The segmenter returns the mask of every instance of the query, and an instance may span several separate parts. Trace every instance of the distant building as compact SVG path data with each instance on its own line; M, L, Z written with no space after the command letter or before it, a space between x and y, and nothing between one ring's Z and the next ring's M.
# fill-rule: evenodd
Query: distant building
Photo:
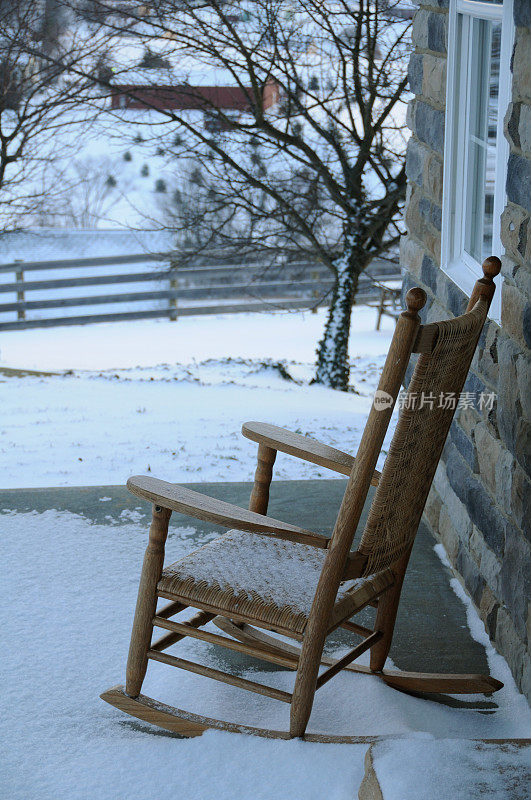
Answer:
M137 68L123 72L111 78L111 108L116 109L140 109L155 108L161 110L202 110L206 112L210 109L244 112L250 110L252 101L252 88L235 85L234 81L229 74L225 76L213 73L194 71L186 82L175 76L172 70L166 69ZM267 82L263 88L263 102L266 109L275 105L280 100L280 88L275 82Z

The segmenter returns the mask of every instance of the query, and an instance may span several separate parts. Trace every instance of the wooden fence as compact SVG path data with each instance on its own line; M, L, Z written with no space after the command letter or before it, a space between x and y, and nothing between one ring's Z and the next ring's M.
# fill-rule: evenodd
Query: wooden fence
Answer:
M17 261L0 266L0 330L8 330L163 317L174 320L181 316L287 309L308 309L327 303L333 283L330 273L321 265L293 262L267 270L261 263L224 263L219 257L215 262L190 265L189 258L180 266L175 253L166 252L52 261L28 262ZM360 280L359 293L360 301L382 298L378 281L374 276L363 274ZM91 313L60 316L33 317L31 312L91 307ZM71 296L67 290L98 286L115 288L95 295ZM109 274L109 266L144 264L140 271ZM52 270L73 271L75 276L39 279L38 273ZM397 277L397 268L383 261L379 273L385 278ZM75 275L77 268L106 268L103 274ZM128 284L155 284L152 288L130 291ZM122 309L103 314L98 306L119 305ZM155 308L137 307L155 303ZM4 303L2 295L13 295ZM145 268L150 262L155 262L151 270ZM134 310L121 310L134 305Z

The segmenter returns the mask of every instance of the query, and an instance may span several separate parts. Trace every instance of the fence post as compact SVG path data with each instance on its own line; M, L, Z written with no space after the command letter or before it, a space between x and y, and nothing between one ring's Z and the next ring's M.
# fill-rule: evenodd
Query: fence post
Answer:
M382 315L386 312L384 311L385 307L386 297L387 292L385 288L381 286L380 293L380 297L377 314L376 326L375 328L378 332L380 329Z
M170 277L169 284L170 290L177 290L178 286L177 263L175 260L170 260ZM169 308L170 310L169 321L177 321L178 316L177 311L177 297L170 296L169 301Z
M15 272L16 283L23 283L24 279L24 273L21 267L20 269L17 268ZM23 289L17 289L17 302L25 302L25 293ZM26 314L24 309L17 309L17 320L25 320ZM23 263L21 259L16 259L17 262Z
M311 279L317 281L319 280L319 272L316 270L311 271ZM320 292L317 288L312 291L312 295L314 299L318 299L320 296ZM317 314L317 304L313 304L311 309L312 313Z

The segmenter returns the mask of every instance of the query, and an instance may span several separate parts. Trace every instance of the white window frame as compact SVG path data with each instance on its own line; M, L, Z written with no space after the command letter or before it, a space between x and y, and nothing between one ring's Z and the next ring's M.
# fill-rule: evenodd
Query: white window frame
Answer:
M513 0L503 0L503 5L472 0L450 0L449 17L446 111L444 162L441 269L469 296L476 280L483 276L480 263L467 253L464 246L466 197L467 153L466 142L468 114L461 114L458 121L455 108L469 108L470 99L467 93L468 81L472 55L468 44L457 53L457 20L459 14L502 23L496 142L495 179L492 242L492 255L502 256L504 250L500 238L501 215L506 205L506 193L505 188L507 164L509 155L509 144L504 134L504 118L511 96L511 82L510 61L514 37ZM488 315L498 323L501 318L501 287L502 279L501 275L496 278L497 290ZM452 183L455 174L462 176L463 185L456 187L454 198ZM456 70L460 58L462 80L456 87ZM452 208L455 208L454 222L452 227Z

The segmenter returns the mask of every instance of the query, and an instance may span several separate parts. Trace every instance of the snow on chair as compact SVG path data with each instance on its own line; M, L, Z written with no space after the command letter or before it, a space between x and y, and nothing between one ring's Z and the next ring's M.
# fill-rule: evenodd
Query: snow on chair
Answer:
M409 387L410 398L460 396L495 289L493 278L500 272L500 260L492 256L483 263L484 276L475 285L466 313L454 319L422 325L418 314L427 297L419 287L406 294L407 310L400 315L375 396L382 401L373 403L356 458L314 440L268 424L246 423L242 434L258 443L258 463L249 511L152 477L132 477L127 484L132 493L153 503L152 522L141 577L124 685L105 691L100 697L127 713L183 735L194 736L211 727L285 738L304 737L316 691L343 669L371 674L398 689L423 693L492 693L503 685L491 676L417 673L383 669L391 644L403 580L421 516L454 414L455 403L407 403L401 411L381 476L374 470L412 352L420 354ZM159 703L139 693L151 659L292 704L289 731L272 731L204 717ZM278 450L350 475L331 538L266 516L273 465ZM172 645L187 636L218 645L297 671L293 694L166 653ZM234 529L175 563L163 567L168 523L173 510ZM363 639L340 660L322 654L327 636L340 627ZM351 549L371 483L377 487L357 551ZM373 630L350 619L368 605L377 607ZM170 619L189 606L198 611L187 623ZM370 667L351 663L370 648ZM272 631L303 643L299 648L263 631ZM211 621L228 636L201 629ZM153 627L163 628L167 632L152 644ZM166 598L171 602L157 612L158 598ZM342 741L331 733L327 740Z

